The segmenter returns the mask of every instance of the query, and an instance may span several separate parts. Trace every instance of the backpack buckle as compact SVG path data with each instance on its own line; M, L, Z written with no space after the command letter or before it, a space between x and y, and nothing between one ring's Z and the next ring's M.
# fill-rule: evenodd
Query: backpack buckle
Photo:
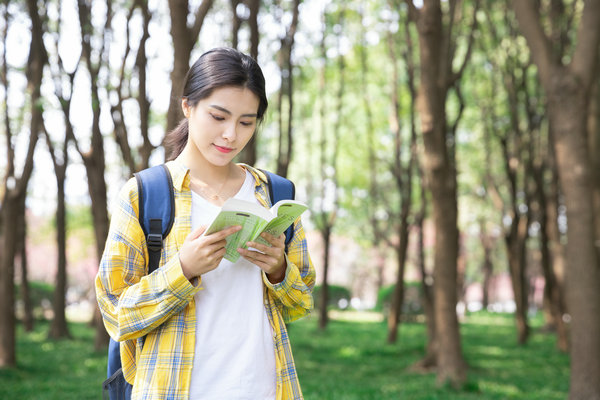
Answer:
M162 247L162 234L156 234L152 233L148 235L147 240L147 246L150 251L160 251Z

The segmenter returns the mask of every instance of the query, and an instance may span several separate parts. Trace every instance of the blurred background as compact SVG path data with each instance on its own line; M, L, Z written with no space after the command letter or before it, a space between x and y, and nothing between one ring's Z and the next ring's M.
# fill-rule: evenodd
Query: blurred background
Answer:
M316 305L311 317L288 326L306 399L600 399L600 1L596 0L363 0L153 0L1 0L0 5L0 202L0 398L30 399L98 398L105 374L108 337L99 318L93 287L116 193L135 171L165 162L164 136L183 118L180 106L181 84L190 65L205 51L218 46L233 46L255 57L264 70L270 104L264 123L238 160L290 177L296 184L298 198L311 206L303 217L311 256L317 270Z

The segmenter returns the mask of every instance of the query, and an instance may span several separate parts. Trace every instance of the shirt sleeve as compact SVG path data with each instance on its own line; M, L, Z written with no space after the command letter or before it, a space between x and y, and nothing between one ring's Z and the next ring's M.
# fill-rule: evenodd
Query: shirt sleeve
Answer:
M148 255L146 247L146 239L138 220L138 209L137 186L135 179L130 179L122 189L114 207L108 236L95 283L97 300L107 332L116 342L142 337L160 325L174 314L183 310L199 289L199 285L193 286L184 275L178 257L174 256L151 274L147 275L147 265Z
M315 282L315 270L309 256L305 234L299 218L294 224L294 234L292 239L289 244L286 256L286 272L283 281L276 284L271 283L263 271L263 280L270 294L281 313L283 318L286 323L294 321L307 315L313 307L313 301L312 292Z

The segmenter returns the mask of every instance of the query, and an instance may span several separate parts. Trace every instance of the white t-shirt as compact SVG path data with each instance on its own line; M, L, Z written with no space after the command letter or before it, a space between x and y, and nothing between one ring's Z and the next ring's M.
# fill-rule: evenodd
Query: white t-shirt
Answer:
M190 399L215 400L275 400L276 387L275 354L273 339L273 333L264 307L262 274L260 268L241 257L235 264L223 259L216 269L201 276L201 290L195 295L196 311L195 357L192 370L190 390ZM192 191L192 230L210 223L220 209ZM258 202L254 193L255 182L253 176L246 170L246 180L235 197L244 200Z

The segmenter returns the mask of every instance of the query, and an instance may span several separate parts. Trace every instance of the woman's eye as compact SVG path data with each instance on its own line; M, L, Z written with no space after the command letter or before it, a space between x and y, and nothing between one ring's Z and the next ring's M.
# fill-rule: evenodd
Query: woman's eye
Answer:
M225 119L222 117L211 113L209 114L213 117L212 118L218 121L222 121Z
M252 126L253 124L253 122L243 121L239 122L244 126Z

